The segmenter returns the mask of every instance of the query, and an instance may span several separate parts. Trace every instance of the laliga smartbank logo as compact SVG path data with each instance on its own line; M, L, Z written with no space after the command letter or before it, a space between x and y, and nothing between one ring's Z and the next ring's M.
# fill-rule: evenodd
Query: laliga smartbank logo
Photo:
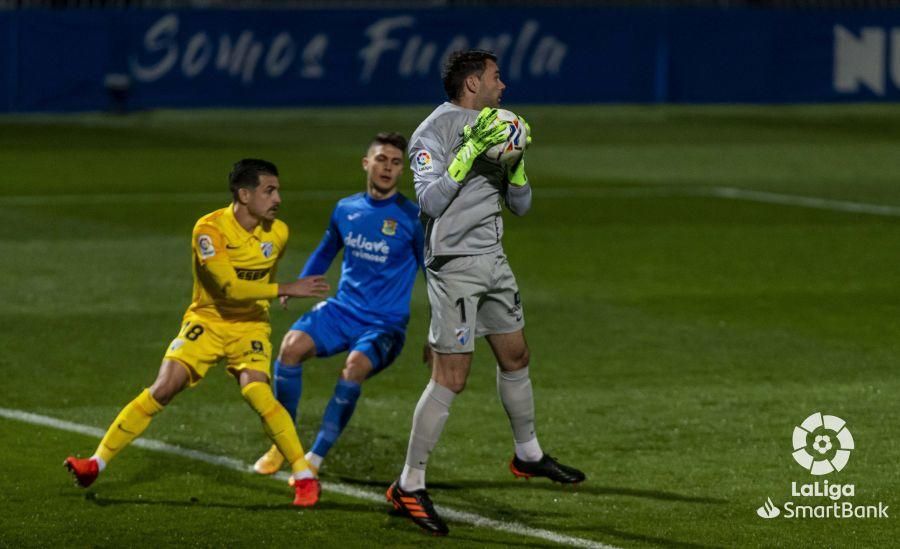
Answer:
M795 427L793 433L793 456L796 462L806 469L813 475L819 476L842 470L846 465L850 457L850 453L854 448L854 439L841 418L831 415L824 415L820 413L814 413L805 419L800 425Z
M856 497L856 485L847 483L841 483L826 479L810 482L791 481L790 496L794 498L805 498L799 501L789 500L779 506L768 497L763 505L756 510L759 517L766 519L782 518L819 519L867 519L888 518L888 506L881 502L874 504L858 504L850 499ZM812 414L793 429L793 459L810 474L819 477L843 470L847 465L851 453L855 448L855 442L844 420L838 417L817 412Z

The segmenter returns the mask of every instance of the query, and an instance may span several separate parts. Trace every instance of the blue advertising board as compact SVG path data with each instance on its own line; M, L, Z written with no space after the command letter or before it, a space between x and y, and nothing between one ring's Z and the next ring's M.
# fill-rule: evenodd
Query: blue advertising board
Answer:
M443 98L440 68L450 51L473 47L496 51L508 89L504 99L514 103L660 102L808 102L900 99L900 11L831 10L819 11L677 8L609 8L443 9L409 10L161 11L145 10L25 10L0 12L0 108L6 112L100 110L111 107L111 88L127 88L127 108L435 103Z

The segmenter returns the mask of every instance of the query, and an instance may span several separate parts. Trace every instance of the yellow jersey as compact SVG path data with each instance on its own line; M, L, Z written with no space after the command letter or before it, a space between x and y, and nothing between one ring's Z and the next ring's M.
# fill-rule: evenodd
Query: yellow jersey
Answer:
M201 217L195 224L192 235L193 267L193 286L192 301L187 311L216 320L233 321L268 321L269 300L278 296L278 286L275 282L276 265L284 253L289 235L288 226L279 220L259 225L250 233L240 225L234 215L234 204Z

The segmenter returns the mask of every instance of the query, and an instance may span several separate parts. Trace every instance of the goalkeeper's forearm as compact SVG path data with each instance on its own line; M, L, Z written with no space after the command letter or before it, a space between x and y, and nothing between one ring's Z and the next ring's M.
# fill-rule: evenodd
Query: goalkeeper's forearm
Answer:
M509 210L514 214L518 216L525 215L530 209L532 201L532 193L530 184L526 184L521 186L513 185L508 185L506 196L506 204Z
M451 202L455 199L459 192L461 185L455 181L446 173L436 175L432 174L430 179L416 177L416 184L417 200L420 208L425 215L432 218L437 218L444 212Z

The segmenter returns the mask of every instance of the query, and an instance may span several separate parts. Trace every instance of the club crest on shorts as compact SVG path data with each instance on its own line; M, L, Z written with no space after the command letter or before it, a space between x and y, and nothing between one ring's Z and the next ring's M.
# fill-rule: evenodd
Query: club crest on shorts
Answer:
M520 293L517 291L514 295L514 305L515 306L508 308L508 315L515 317L516 322L520 322L523 319Z
M470 331L469 327L465 326L466 327L460 327L455 330L456 340L462 345L466 345L469 339L470 335Z
M385 235L389 236L393 236L396 234L397 226L397 221L393 219L385 219L382 227L381 232Z
M260 248L264 257L268 258L272 255L273 251L273 242L263 242L260 244Z

